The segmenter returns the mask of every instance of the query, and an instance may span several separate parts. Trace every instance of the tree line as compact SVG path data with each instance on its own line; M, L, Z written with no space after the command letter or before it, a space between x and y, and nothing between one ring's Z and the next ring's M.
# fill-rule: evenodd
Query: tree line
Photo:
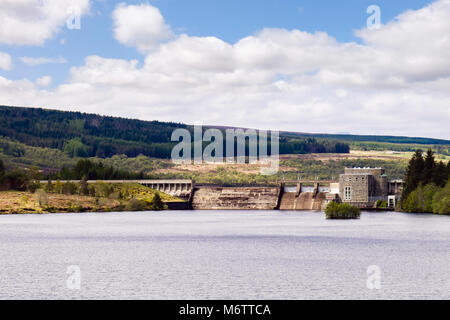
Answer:
M26 190L34 191L33 185L33 181L38 179L42 177L38 170L30 169L31 170L16 169L7 171L1 158L0 161L0 191L11 190L17 190L21 191Z
M53 174L49 175L49 178L67 180L79 180L85 178L88 180L125 180L142 179L146 177L143 172L137 173L121 169L117 169L112 166L105 165L103 162L97 162L86 159L80 159L74 167L63 167L57 174Z
M141 172L137 173L121 169L117 169L112 166L105 165L101 162L93 161L86 159L79 160L74 167L64 167L58 172L45 175L40 171L36 169L16 169L8 171L5 168L3 161L0 158L0 190L11 190L26 191L24 190L34 192L39 186L38 180L124 180L130 180L147 178L145 174Z

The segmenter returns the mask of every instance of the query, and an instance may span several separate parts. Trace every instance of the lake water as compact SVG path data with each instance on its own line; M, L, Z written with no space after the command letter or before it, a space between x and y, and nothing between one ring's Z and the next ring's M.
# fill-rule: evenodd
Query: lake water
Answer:
M268 211L249 212L239 211L171 211L165 212L52 214L48 215L0 215L0 299L7 299L219 299L410 299L450 299L450 217L430 215L411 215L399 213L363 213L360 220L334 221L324 220L324 213ZM369 289L367 285L369 275L369 288L380 279L381 289Z

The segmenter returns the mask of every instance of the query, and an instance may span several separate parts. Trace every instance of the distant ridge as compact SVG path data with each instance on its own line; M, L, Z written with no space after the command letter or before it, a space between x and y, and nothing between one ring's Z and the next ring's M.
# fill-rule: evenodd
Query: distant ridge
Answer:
M309 136L317 138L326 138L343 140L348 141L358 141L377 142L396 143L419 144L427 144L448 145L450 144L450 140L440 139L434 138L401 136L367 135L338 134L316 133L300 133L296 132L282 131L281 134L288 136L296 136L307 137Z
M413 144L429 144L446 145L450 145L450 140L440 139L436 138L418 137L401 136L383 135L365 135L343 134L317 133L298 132L290 131L280 131L280 136L299 138L297 137L306 138L310 137L313 138L321 138L334 139L348 141L355 141L378 142L394 143ZM244 127L222 126L204 125L205 128L232 129L249 129Z

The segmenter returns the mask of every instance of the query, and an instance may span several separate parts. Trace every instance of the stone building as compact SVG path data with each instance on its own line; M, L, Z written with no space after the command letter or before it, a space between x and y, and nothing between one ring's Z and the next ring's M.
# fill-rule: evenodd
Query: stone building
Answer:
M341 201L350 204L361 207L373 207L378 200L389 202L388 203L390 207L394 207L401 193L402 187L402 181L392 180L394 181L389 181L383 168L345 168L345 172L339 176L339 195Z

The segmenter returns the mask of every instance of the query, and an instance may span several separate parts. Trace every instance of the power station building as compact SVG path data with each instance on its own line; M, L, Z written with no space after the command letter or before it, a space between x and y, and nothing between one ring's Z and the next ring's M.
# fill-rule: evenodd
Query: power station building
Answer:
M385 201L387 202L389 207L395 207L396 203L401 195L403 184L403 180L388 180L388 179L383 168L345 168L344 173L339 176L339 192L340 200L345 203L364 208L365 207L373 207L378 200Z

